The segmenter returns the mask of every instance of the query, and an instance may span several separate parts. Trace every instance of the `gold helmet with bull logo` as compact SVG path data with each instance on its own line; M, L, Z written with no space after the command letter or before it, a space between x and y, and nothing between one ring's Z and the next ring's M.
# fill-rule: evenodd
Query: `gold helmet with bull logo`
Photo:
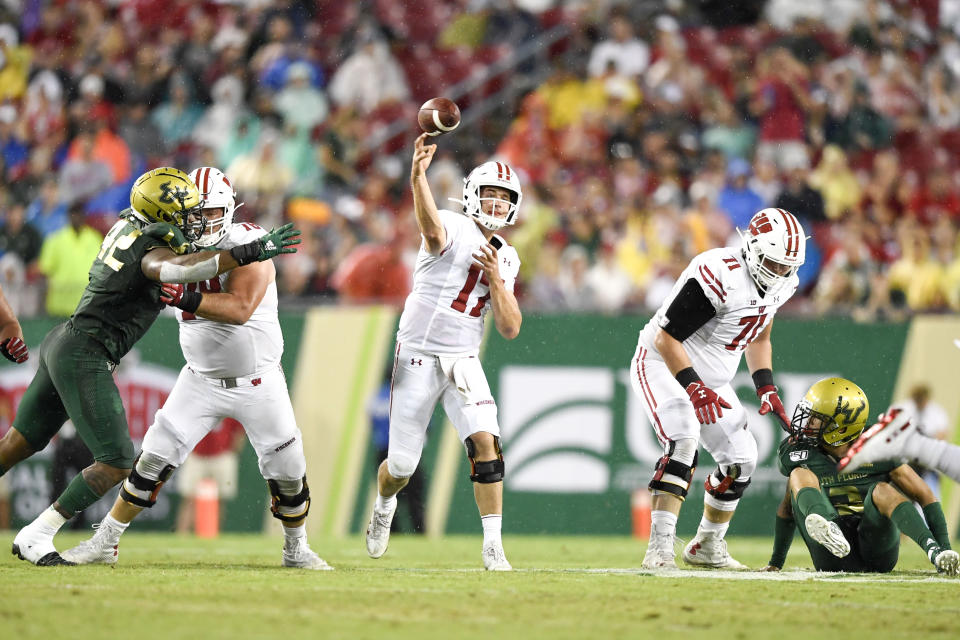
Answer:
M205 221L202 214L203 199L197 186L186 173L176 168L164 167L147 171L138 178L131 189L130 198L131 207L134 215L144 223L162 222L175 226L181 230L188 241L193 242L199 238L205 227Z
M850 380L838 377L834 377L821 380L812 385L796 408L790 426L790 431L798 440L833 446L840 446L854 441L866 427L869 414L869 405L867 397L861 388Z

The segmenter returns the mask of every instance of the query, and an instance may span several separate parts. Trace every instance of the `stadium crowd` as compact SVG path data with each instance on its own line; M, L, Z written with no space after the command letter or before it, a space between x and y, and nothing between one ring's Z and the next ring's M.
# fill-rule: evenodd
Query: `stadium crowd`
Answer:
M857 319L899 319L912 312L960 310L960 181L960 11L955 0L824 0L749 2L514 0L219 1L155 0L9 0L0 3L0 282L20 314L67 315L87 280L79 264L93 260L100 236L126 205L131 181L148 167L215 165L226 171L244 203L236 218L269 227L290 220L305 231L302 251L279 261L282 301L401 302L408 290L418 239L411 209L407 151L414 136L416 106L559 29L565 36L458 99L466 114L485 100L499 101L489 113L444 137L429 176L440 203L460 196L463 170L495 155L520 170L525 190L521 224L510 233L523 262L518 288L523 307L544 310L655 310L693 254L731 242L755 210L776 205L797 214L811 238L794 313L852 313ZM521 78L536 81L533 90L508 101L495 91ZM395 136L375 136L397 121L410 126Z

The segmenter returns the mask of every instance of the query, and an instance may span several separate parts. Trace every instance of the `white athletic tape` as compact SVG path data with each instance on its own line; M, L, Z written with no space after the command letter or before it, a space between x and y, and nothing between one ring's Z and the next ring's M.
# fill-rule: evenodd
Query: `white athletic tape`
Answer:
M216 276L219 269L219 253L214 251L209 258L192 265L181 265L169 262L162 263L160 267L160 281L170 283L183 283L198 282L208 280Z

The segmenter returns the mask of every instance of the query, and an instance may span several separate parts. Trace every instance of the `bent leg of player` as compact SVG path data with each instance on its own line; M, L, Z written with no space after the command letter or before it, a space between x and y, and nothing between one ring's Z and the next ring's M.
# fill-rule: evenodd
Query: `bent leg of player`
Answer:
M35 564L64 562L54 551L53 537L69 518L91 505L126 476L132 466L133 448L120 395L112 376L112 369L102 345L62 324L48 335L40 354L50 381L40 380L35 390L38 396L30 402L36 412L19 413L13 426L31 442L33 438L30 427L19 428L39 414L49 416L48 409L36 406L51 399L51 388L55 387L65 412L72 420L78 433L93 455L95 462L75 477L54 503L29 525L20 531L14 541L14 551L18 556Z
M686 393L661 360L651 359L645 348L639 346L631 363L631 383L634 393L643 400L642 405L658 439L664 448L664 455L657 461L653 476L648 486L653 496L652 523L651 537L641 567L654 570L676 568L675 556L676 524L681 506L687 495L698 460L700 426Z
M483 531L481 554L485 569L489 571L511 571L512 567L506 558L502 541L502 518L503 482L505 468L500 441L500 432L497 416L497 409L479 358L458 358L444 367L449 372L450 380L443 393L443 403L446 413L457 430L459 438L464 444L470 467L470 475Z
M307 537L305 521L310 509L310 493L306 475L306 465L301 432L297 425L282 370L278 369L260 376L262 382L255 386L236 388L226 392L237 406L229 415L243 424L248 437L257 454L261 474L267 482L271 497L271 514L282 523L284 535L281 564L285 567L315 570L332 570L331 566L310 548Z
M701 428L701 441L718 465L704 482L704 510L696 536L684 547L683 558L688 564L711 568L741 570L749 568L730 556L724 538L740 499L750 483L752 475L756 468L758 454L756 442L752 434L747 428L747 416L732 387L728 384L715 390L732 405L715 424Z
M378 471L378 495L373 506L365 537L367 552L371 558L380 558L387 550L392 522L397 506L396 494L404 487L417 468L425 441L427 429L435 407L446 382L437 358L405 347L398 343L396 351L391 386L389 417L390 421L387 459L382 462Z
M820 571L842 571L847 568L841 559L849 556L851 548L849 542L837 523L838 515L837 511L822 492L816 475L808 469L799 468L792 471L788 480L788 489L791 495L792 510L800 533L807 546L816 569Z
M180 466L195 446L223 418L210 399L214 388L184 367L181 371L165 403L158 411L142 442L141 450L110 511L96 527L93 537L64 552L64 557L77 564L103 563L112 564L117 562L120 537L132 521L142 510L153 506L161 489L176 468Z

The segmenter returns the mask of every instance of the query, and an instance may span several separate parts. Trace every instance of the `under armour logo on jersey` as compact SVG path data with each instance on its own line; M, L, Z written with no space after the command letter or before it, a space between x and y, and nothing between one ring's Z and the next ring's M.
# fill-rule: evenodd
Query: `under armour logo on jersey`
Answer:
M422 359L417 359L411 358L410 364L413 365L422 366Z

